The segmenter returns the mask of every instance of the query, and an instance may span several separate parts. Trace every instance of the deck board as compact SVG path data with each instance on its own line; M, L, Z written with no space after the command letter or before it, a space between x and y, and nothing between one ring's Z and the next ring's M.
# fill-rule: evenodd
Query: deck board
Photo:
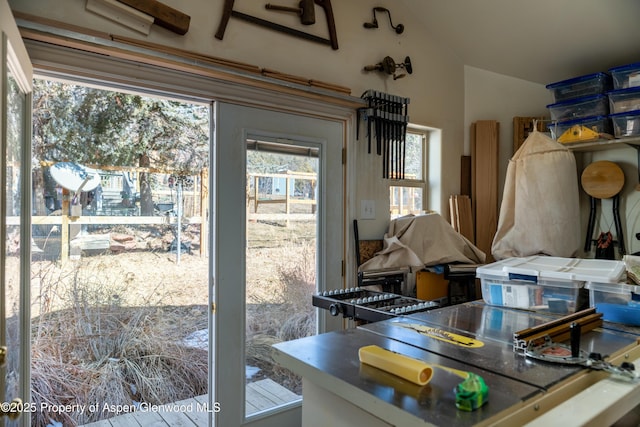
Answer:
M194 408L191 412L178 412L166 410L150 411L129 413L84 425L84 427L136 427L140 426L149 427L184 427L207 426L208 418L208 413L203 410L199 411L195 409L207 407L208 395L201 395L190 399L186 399L175 403L172 407L179 406ZM246 385L246 397L245 401L247 416L260 411L297 400L301 397L270 379L264 379Z

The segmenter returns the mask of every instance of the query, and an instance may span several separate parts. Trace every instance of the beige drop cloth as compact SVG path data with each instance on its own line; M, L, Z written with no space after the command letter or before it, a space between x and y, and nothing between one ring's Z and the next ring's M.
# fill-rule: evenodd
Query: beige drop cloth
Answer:
M535 129L529 136L509 162L497 229L492 245L492 255L498 260L510 257L522 257L541 254L562 257L574 257L580 247L580 214L578 177L574 155L564 146Z
M392 268L421 267L453 263L479 264L484 263L486 255L476 247L466 238L454 230L452 226L437 213L414 216L410 215L391 220L388 231L385 235L383 250L379 252L372 258L360 266L359 271L378 270Z

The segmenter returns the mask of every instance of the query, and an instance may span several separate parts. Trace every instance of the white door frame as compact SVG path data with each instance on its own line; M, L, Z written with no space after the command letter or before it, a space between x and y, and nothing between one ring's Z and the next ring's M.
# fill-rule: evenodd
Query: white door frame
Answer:
M19 396L5 396L5 369L0 369L0 397L4 403L19 397L27 405L30 400L30 294L31 214L31 99L33 68L8 4L6 0L0 0L0 55L2 59L0 67L0 118L0 170L2 174L0 180L2 193L6 191L5 179L7 140L7 74L10 73L24 97L24 118L21 133L23 143L20 151L21 161L20 172L21 178L20 199L20 287L19 349L17 349L19 361ZM4 195L0 200L0 243L3 247L0 251L0 346L6 346L5 278L6 244L6 227L7 221ZM23 412L19 419L10 425L30 426L30 417L28 412ZM21 410L25 407L21 406L12 409Z
M319 187L325 189L318 196L318 267L317 278L320 289L342 288L343 233L344 189L342 157L344 142L344 122L335 121L226 103L216 103L216 124L213 167L210 186L216 208L212 226L214 237L213 255L215 284L215 364L211 380L217 393L215 398L220 410L216 415L216 425L294 426L300 424L301 416L299 403L286 410L245 420L244 395L245 371L245 321L246 187L246 140L249 135L262 135L319 144L321 148L321 164L319 174ZM325 329L324 316L318 316L318 324L321 331Z

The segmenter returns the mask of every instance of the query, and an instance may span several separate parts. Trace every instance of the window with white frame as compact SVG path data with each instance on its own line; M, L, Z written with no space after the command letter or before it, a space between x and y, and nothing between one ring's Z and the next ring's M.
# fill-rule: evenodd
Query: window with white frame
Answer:
M426 203L427 197L427 155L428 151L426 146L428 139L427 131L408 128L406 135L406 139L404 165L404 179L393 179L389 180L390 213L392 219L401 216L409 214L419 214L427 209Z

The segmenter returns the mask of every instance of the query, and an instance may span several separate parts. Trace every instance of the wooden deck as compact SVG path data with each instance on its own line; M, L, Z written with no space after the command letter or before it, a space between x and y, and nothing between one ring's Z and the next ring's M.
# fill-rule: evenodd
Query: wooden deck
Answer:
M201 426L207 426L208 419L207 406L208 395L203 395L174 403L155 410L135 412L121 415L104 420L84 425L84 427L149 427L182 426L186 427ZM279 405L292 402L302 397L283 387L270 379L264 379L246 385L246 407L248 415Z

